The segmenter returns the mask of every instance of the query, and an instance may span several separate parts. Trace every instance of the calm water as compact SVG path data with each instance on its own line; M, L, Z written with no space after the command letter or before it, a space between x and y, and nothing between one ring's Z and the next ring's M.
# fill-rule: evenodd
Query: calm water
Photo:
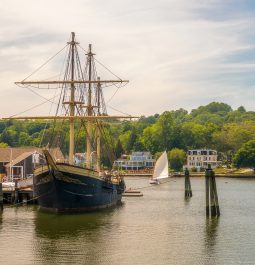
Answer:
M175 264L203 264L207 265L216 264L255 264L255 180L246 180L222 178L216 178L218 188L221 218L208 221L205 217L205 203L204 178L190 178L194 196L189 200L184 200L184 179L175 178L162 185L142 189L144 196L139 198L123 198L124 204L114 209L96 213L77 215L55 215L38 212L36 207L30 206L15 208L5 208L3 213L0 217L0 264L87 264L91 265L120 264L144 264L148 265ZM134 178L126 180L128 187L141 187L148 186L148 179Z

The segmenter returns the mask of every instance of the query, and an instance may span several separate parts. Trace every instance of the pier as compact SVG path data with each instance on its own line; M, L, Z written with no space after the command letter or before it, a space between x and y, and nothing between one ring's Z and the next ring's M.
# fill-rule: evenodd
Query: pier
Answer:
M128 189L121 195L124 197L142 197L143 195L143 193L142 192L137 190Z
M2 191L3 204L18 204L22 203L27 204L36 204L37 202L33 195L33 190L29 188L30 189L24 189L14 188L16 189L3 188ZM0 190L0 201L1 199L1 188Z

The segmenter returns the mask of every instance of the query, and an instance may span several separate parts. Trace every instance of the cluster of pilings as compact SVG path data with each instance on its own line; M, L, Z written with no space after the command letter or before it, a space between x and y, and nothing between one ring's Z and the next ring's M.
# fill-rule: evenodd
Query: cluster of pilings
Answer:
M206 216L217 217L221 216L220 215L220 212L218 200L217 190L215 178L215 174L213 170L211 169L211 165L208 165L208 167L205 172L206 200Z
M216 185L215 174L213 170L212 171L211 166L209 163L208 167L205 172L205 181L206 201L206 216L209 217L219 217L220 215L220 211L219 207L217 189ZM189 170L186 167L185 172L185 198L187 198L192 197L192 193Z

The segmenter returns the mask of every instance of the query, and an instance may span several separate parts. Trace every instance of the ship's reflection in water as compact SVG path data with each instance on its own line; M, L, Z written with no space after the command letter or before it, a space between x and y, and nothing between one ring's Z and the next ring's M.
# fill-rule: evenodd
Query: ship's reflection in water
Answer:
M59 262L69 264L100 264L103 256L103 252L107 253L107 249L110 243L109 234L115 234L110 230L117 230L116 223L111 219L114 218L116 211L120 211L124 204L122 204L112 209L107 209L100 212L94 212L82 214L63 215L58 215L41 212L36 212L35 225L36 244L34 247L34 253L44 264L59 264Z

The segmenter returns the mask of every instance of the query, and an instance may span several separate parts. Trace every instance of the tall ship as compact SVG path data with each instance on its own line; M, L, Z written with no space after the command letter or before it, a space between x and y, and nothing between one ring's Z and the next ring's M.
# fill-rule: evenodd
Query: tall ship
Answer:
M12 119L52 120L52 123L62 121L68 121L69 125L69 150L68 161L55 161L50 152L49 146L43 149L43 154L45 158L45 164L38 167L34 170L33 179L33 189L41 210L49 211L57 213L79 212L83 212L100 209L116 205L122 199L122 195L125 190L125 183L123 178L119 172L108 170L106 171L102 166L101 156L103 151L109 151L104 140L104 148L102 148L102 144L105 131L104 126L104 122L114 121L118 119L135 118L128 115L120 116L111 116L107 114L102 88L110 85L121 86L129 82L120 78L109 80L101 80L97 73L95 66L95 55L92 51L92 46L90 43L87 52L82 48L76 40L75 34L73 31L67 46L67 50L64 78L61 80L53 80L34 81L27 78L20 82L14 83L20 86L30 87L48 86L55 85L61 89L58 105L56 109L56 115L52 116L46 116L12 117ZM85 160L85 165L78 165L75 162L75 150L77 143L75 138L77 126L80 131L82 130L86 136L84 150L86 145ZM81 62L78 47L81 48L85 55L84 66Z

